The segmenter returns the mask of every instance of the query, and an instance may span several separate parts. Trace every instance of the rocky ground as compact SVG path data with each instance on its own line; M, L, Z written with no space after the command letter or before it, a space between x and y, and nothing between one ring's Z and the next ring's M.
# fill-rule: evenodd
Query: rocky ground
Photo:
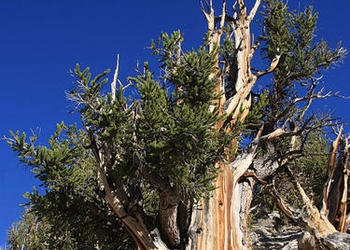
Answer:
M251 238L254 250L267 250L271 249L290 250L300 249L303 250L309 250L318 249L311 245L314 241L313 237L298 226L283 220L277 211L273 211L273 212L262 215L251 224ZM337 233L327 237L322 243L326 246L320 249L341 250L350 250L350 234Z

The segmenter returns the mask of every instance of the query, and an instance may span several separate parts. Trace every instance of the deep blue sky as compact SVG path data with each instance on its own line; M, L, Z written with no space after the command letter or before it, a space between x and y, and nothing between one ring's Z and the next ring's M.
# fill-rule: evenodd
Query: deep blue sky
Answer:
M199 0L187 0L167 1L153 0L143 1L139 0L129 1L122 0L108 1L78 0L73 1L63 0L58 1L10 0L0 0L0 110L0 137L8 136L8 130L21 130L30 133L31 129L39 133L42 143L54 131L56 123L61 121L74 122L76 116L68 115L69 103L65 98L65 91L71 88L72 78L69 73L78 61L82 67L90 66L93 73L99 73L105 69L114 67L116 54L120 53L120 77L122 81L132 73L138 59L141 63L147 59L151 53L146 49L152 38L156 39L161 31L171 31L179 29L185 34L185 48L198 47L205 31L205 21L200 11ZM8 147L4 141L0 141L0 246L4 245L7 232L13 222L19 220L22 209L19 204L26 202L22 195L36 184L29 170L18 163L16 156ZM350 0L326 1L300 1L300 7L311 2L320 13L319 24L317 32L319 37L328 41L334 48L341 39L345 47L350 49L350 31L348 25L350 9ZM350 96L350 70L350 61L348 57L344 63L326 74L325 80L329 82L328 88ZM336 115L342 115L346 123L350 121L349 100L338 101L333 99L317 108L327 111L334 110ZM248 5L253 0L247 0ZM220 4L220 0L214 1Z

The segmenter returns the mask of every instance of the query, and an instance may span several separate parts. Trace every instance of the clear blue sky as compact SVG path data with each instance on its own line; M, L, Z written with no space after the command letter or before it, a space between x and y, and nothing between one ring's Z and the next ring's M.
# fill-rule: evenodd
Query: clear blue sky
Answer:
M40 133L40 139L43 143L55 129L55 124L61 121L74 122L76 117L68 114L70 104L65 98L65 90L70 90L72 79L68 72L79 62L82 67L90 66L94 74L115 66L115 54L120 53L120 78L122 82L128 76L133 74L137 60L144 62L151 55L146 48L149 44L152 38L156 39L161 31L171 31L179 29L185 34L185 48L198 47L205 31L205 21L200 11L199 0L187 0L167 1L153 0L143 1L139 0L129 1L121 0L109 1L77 0L73 1L3 0L0 3L0 104L0 137L7 136L9 130L21 130L30 134L31 129ZM13 222L19 220L22 209L19 204L26 202L22 195L36 184L28 168L18 163L16 156L9 148L4 141L0 141L0 246L4 245L7 232ZM334 48L341 39L345 47L350 49L350 30L348 26L350 7L350 0L326 1L300 1L301 6L311 2L320 13L318 36L328 41ZM350 96L350 61L348 57L344 63L327 74L325 79L329 82L328 88ZM327 111L334 110L336 115L342 115L345 122L350 122L350 100L337 101L333 99L317 108ZM253 0L246 0L248 5ZM221 4L219 0L213 1Z

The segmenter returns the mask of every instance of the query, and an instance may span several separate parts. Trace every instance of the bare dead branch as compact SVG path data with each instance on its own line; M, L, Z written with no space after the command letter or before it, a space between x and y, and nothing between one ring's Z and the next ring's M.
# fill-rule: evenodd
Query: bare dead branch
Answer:
M340 143L343 126L341 126L338 133L336 138L332 143L330 151L330 154L328 162L328 171L327 175L328 177L326 183L324 187L323 194L322 207L320 213L324 216L328 216L328 199L330 191L332 180L334 175L334 171L336 159L336 154Z
M312 85L311 94L309 94L309 96L307 104L303 107L301 112L296 119L296 122L301 122L304 118L307 111L310 107L314 99L312 98L315 86L316 85Z
M222 13L220 23L220 30L221 28L221 31L224 26L226 18L226 0L224 0L223 3L222 9Z
M201 6L202 11L203 10L208 9L206 10L210 9L210 8L209 4L207 0L204 0L200 2ZM204 5L205 3L205 7Z
M243 177L252 177L258 181L260 183L264 185L268 184L266 181L258 177L255 172L251 171L248 170L248 171L243 174Z
M246 6L243 0L237 0L237 2L239 10L239 18L245 19L246 17Z
M269 73L273 72L277 66L279 62L280 56L282 55L277 54L273 60L271 62L269 68L268 68L265 70L256 72L255 75L258 78Z
M258 49L260 45L260 40L262 39L258 38L255 42L254 39L254 34L252 34L252 42L250 54L251 55L249 55L251 59L255 53Z
M232 8L233 14L232 19L229 23L229 24L232 28L234 30L237 26L237 8L236 10L237 1L233 4Z
M242 154L233 161L230 165L230 166L233 171L233 175L232 173L233 179L233 186L235 186L239 180L252 164L258 147L258 143L252 143L248 151L247 152ZM254 140L255 141L259 141L259 139L263 130L264 125L262 125Z
M215 21L214 10L212 4L212 0L210 0L210 2L209 4L206 0L205 3L206 6L204 8L203 1L201 3L202 7L201 10L205 17L207 22L208 28L209 31L213 31L215 28Z
M330 97L335 97L339 96L338 93L339 92L333 93L330 91L325 94L323 94L324 89L323 87L320 91L315 94L313 91L313 93L303 97L297 98L296 98L291 102L295 103L308 100L320 99L324 99Z
M253 20L259 6L261 2L261 0L256 0L254 5L249 14L247 18L248 21L251 22Z
M284 214L290 219L294 221L295 221L299 220L301 216L300 212L299 212L295 209L287 202L283 199L283 198L278 192L275 185L275 181L273 178L272 185L272 196L276 199L277 203L277 205L280 210Z
M119 63L119 54L117 54L116 59L116 65L113 81L111 83L111 94L112 102L114 102L116 97L116 84L118 79Z
M301 197L304 204L304 209L302 217L303 220L307 226L308 230L318 239L323 238L329 235L336 232L336 230L332 224L329 221L326 216L319 212L319 211L307 195L305 191L288 166L287 169L287 175L291 177L296 188L298 192Z
M255 144L259 144L263 141L270 141L279 137L286 134L290 134L290 132L286 132L285 130L281 128L277 128L277 129L270 133L266 135L262 136L261 135L256 137L253 141L252 143Z

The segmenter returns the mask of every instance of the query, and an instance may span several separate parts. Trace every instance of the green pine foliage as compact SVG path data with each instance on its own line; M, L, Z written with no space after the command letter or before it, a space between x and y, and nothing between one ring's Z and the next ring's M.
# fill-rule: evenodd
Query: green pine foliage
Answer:
M32 192L28 192L25 196L28 200L29 210L25 213L23 221L18 223L18 226L13 228L9 236L9 243L13 246L13 242L18 242L20 235L26 233L22 227L29 227L28 223L35 219L36 227L32 229L33 237L46 237L41 240L42 248L32 247L30 243L24 245L29 249L89 249L98 243L101 248L126 249L132 245L123 231L117 218L106 209L107 205L103 197L103 192L98 185L96 164L91 154L87 149L88 138L83 130L79 130L74 126L67 127L62 123L57 125L57 129L53 136L49 139L48 146L36 146L36 136L30 138L28 143L24 133L13 133L13 140L9 141L10 146L17 152L21 161L32 168L30 169L40 181L44 192L39 192L34 188ZM127 243L113 241L116 234Z
M313 199L315 205L319 208L321 208L322 203L324 183L325 183L327 176L327 172L329 153L329 146L328 144L329 140L324 133L325 132L319 130L314 132L309 135L307 140L305 144L304 150L303 157L301 157L291 164L291 170L296 173L296 177L300 182L302 186L310 197Z
M61 248L68 249L75 249L75 244L74 240L70 236L69 231L64 233L59 236L59 234L53 235L54 230L51 225L41 218L40 223L38 219L32 212L26 211L22 216L22 221L19 222L13 225L10 231L9 236L9 243L12 249L33 249L44 250L49 248L49 246L57 249Z
M216 169L214 163L222 157L226 139L225 135L217 133L214 126L221 118L214 112L209 112L209 107L217 96L214 94L215 82L208 77L212 72L215 61L214 54L209 54L203 45L197 52L193 50L184 54L181 50L181 43L183 39L179 32L175 32L171 35L162 34L157 43L152 43L152 52L159 57L159 61L164 73L161 77L163 82L154 79L154 75L150 71L147 63L144 67L144 74L131 79L136 85L141 97L137 102L137 113L139 117L136 121L138 138L143 138L139 143L143 149L142 155L146 165L150 172L172 187L179 188L189 194L194 199L200 198L207 190L212 188L210 180L216 176Z
M340 46L334 50L330 49L324 41L316 41L316 28L318 13L313 11L313 7L308 7L302 12L289 11L287 6L281 1L270 0L266 0L265 9L263 15L264 34L260 38L264 45L262 52L263 57L268 58L272 60L276 54L280 54L281 56L270 86L270 120L274 123L293 116L298 113L298 108L303 105L289 102L296 96L307 93L310 87L321 74L332 65L341 61L347 52Z
M172 35L162 34L157 45L153 46L153 51L160 59L161 66L164 70L163 81L157 80L146 62L144 66L144 73L130 78L139 94L138 99L127 99L124 95L122 85L117 90L116 96L103 93L107 81L108 70L93 78L88 68L81 70L78 64L74 71L76 78L76 88L69 93L69 99L73 101L81 119L80 130L76 125L66 126L63 122L57 125L57 130L50 138L47 145L37 145L35 135L27 140L25 133L11 133L12 139L8 140L10 146L18 155L21 162L31 167L31 171L41 182L44 192L33 191L26 194L30 208L29 214L46 221L39 225L48 226L48 231L59 229L59 238L68 231L73 243L80 248L96 245L110 249L124 249L133 246L122 231L119 220L110 211L104 199L104 191L98 178L97 169L100 163L105 165L107 180L116 193L123 191L128 195L124 199L125 204L131 204L134 200L141 205L151 224L156 223L160 192L168 190L179 190L179 198L195 202L215 188L212 183L217 174L216 162L225 157L223 153L229 137L215 128L215 124L221 119L216 112L212 112L208 109L217 96L214 94L215 82L209 78L215 62L213 54L209 54L204 46L197 51L193 50L185 53L177 51L183 38L175 31ZM114 239L117 234L126 241L122 244ZM99 150L95 147L103 148L104 156L97 155Z

